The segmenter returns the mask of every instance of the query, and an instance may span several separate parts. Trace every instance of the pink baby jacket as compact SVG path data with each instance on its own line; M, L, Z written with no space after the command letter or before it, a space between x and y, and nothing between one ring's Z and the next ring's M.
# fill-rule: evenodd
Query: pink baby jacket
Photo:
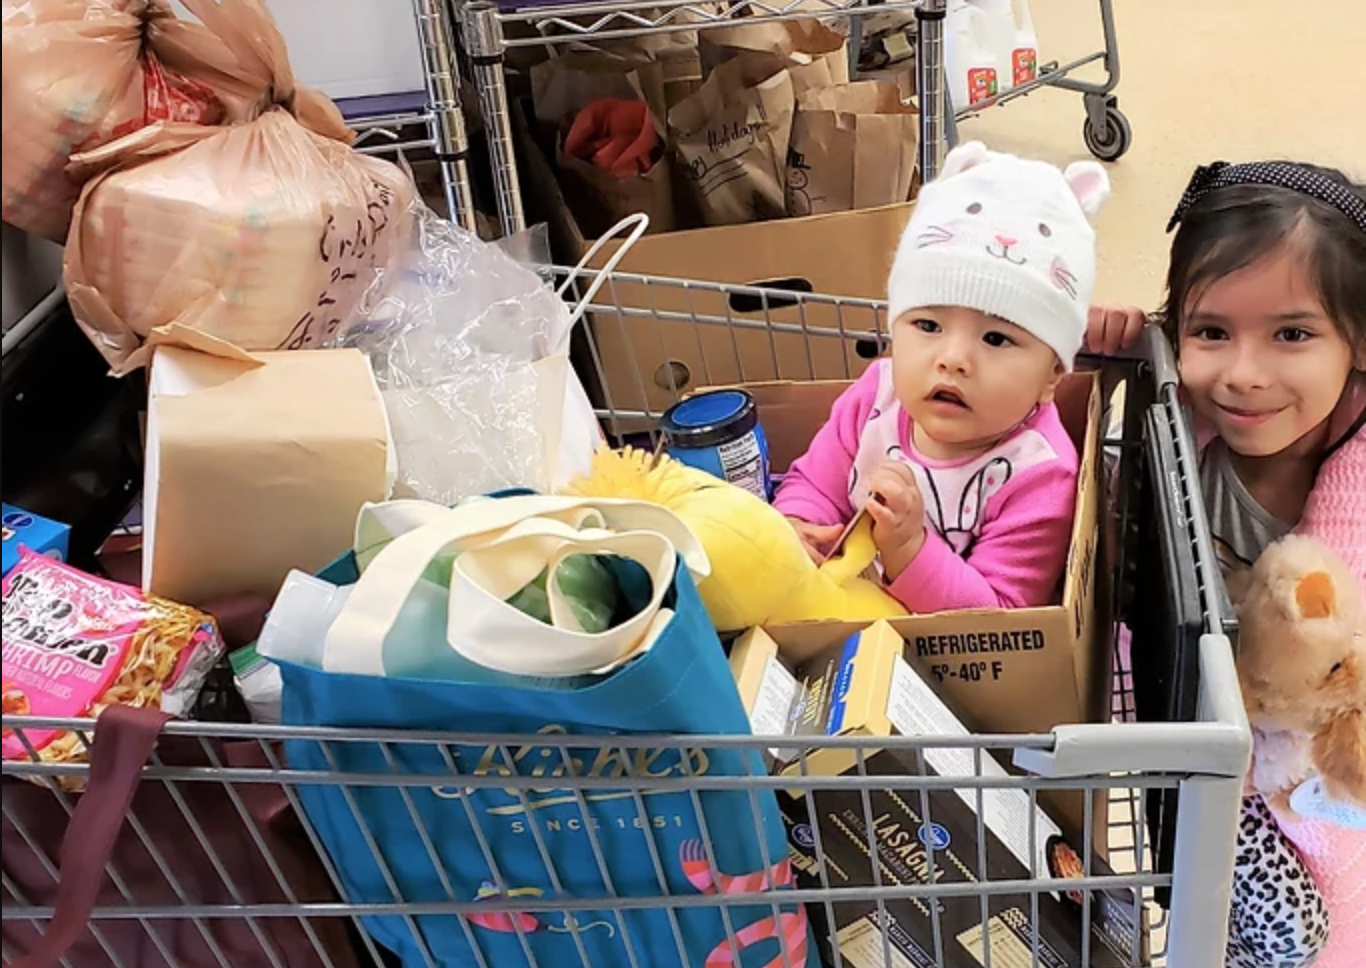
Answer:
M826 424L819 430L805 455L793 464L773 503L784 515L820 525L845 525L869 499L865 481L886 459L901 461L913 470L925 505L926 540L918 556L887 588L909 611L917 613L974 608L1014 608L1044 605L1052 601L1069 551L1080 459L1053 403L1039 407L1000 443L984 454L958 461L935 460L920 453L913 444L911 418L895 397L890 360L878 360L836 401Z

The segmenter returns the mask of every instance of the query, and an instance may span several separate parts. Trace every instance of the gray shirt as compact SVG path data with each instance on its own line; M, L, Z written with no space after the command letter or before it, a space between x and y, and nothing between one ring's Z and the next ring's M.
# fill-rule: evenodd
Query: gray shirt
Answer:
M1228 448L1222 439L1216 438L1210 442L1201 455L1199 465L1201 487L1205 500L1216 552L1223 574L1251 567L1266 546L1289 533L1292 526L1269 513L1256 500L1238 477L1231 463Z

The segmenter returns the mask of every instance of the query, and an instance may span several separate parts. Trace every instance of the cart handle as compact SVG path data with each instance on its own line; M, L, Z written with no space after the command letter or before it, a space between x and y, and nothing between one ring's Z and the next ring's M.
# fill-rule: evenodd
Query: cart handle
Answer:
M1177 368L1173 349L1169 340L1159 327L1150 324L1145 326L1141 332L1146 357L1153 366L1155 379L1159 389L1178 386L1179 381L1179 372Z
M1055 728L1053 749L1016 749L1013 758L1015 765L1041 777L1062 778L1106 775L1117 772L1166 773L1180 772L1236 779L1244 777L1250 764L1251 738L1238 682L1230 640L1223 634L1205 634L1200 639L1201 705L1199 722L1064 725Z

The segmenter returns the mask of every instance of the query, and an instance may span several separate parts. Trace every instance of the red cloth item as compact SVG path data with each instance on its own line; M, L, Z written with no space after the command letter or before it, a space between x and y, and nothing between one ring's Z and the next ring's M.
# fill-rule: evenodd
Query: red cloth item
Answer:
M612 98L601 98L589 104L575 115L564 145L566 154L585 160L619 178L627 178L647 173L656 161L659 137L646 102Z
M6 964L19 968L105 968L113 963L144 968L286 965L290 968L361 968L343 918L198 919L183 917L146 922L130 918L89 921L92 908L125 905L156 907L184 904L186 895L208 905L336 904L339 899L284 789L274 783L235 782L235 799L215 782L185 782L172 786L142 776L154 749L166 767L211 770L225 766L262 772L272 764L264 747L253 740L230 742L161 733L168 716L157 710L114 705L100 715L95 726L88 785L69 816L48 788L3 778L4 905L25 903L54 909L41 934L33 924L9 918L2 923ZM135 832L125 819L135 817L146 830ZM105 870L119 872L122 883L114 884ZM59 870L54 880L50 858L57 858Z

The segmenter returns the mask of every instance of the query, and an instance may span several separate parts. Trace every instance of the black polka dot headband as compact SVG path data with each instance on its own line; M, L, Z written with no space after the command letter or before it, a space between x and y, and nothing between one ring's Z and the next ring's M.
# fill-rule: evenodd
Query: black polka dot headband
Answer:
M1366 232L1366 201L1342 184L1315 171L1287 162L1266 162L1235 164L1219 161L1196 169L1167 227L1167 232L1173 231L1197 201L1210 192L1235 185L1262 185L1280 187L1307 195L1329 204L1352 220L1362 232Z

